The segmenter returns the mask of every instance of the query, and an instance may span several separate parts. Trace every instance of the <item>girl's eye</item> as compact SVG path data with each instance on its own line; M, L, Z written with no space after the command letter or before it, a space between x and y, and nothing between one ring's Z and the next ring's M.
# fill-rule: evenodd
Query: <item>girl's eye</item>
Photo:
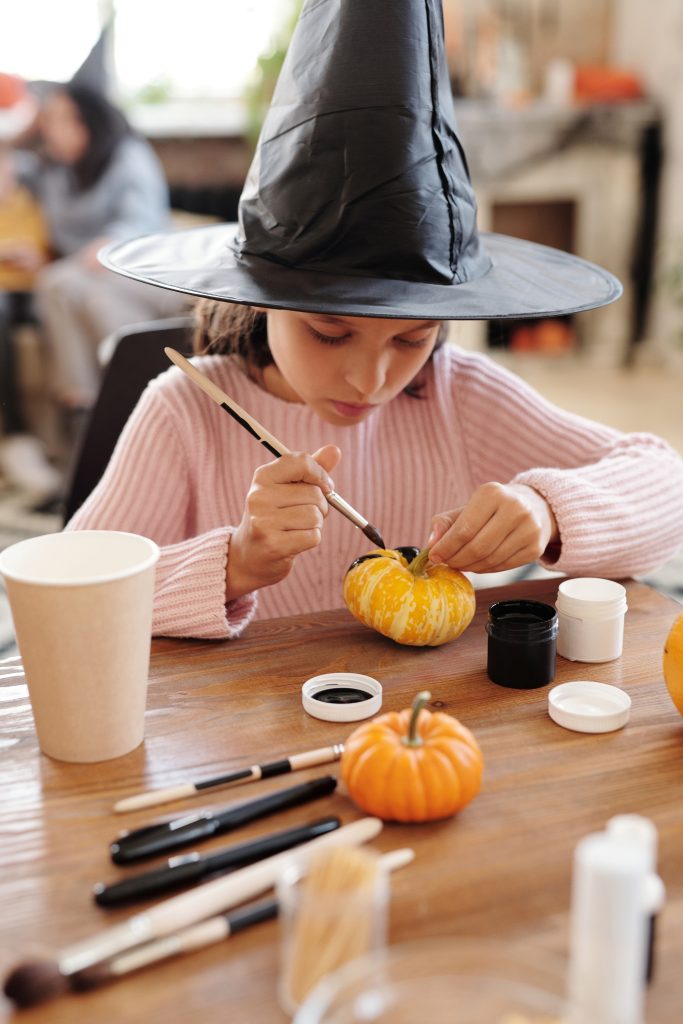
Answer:
M429 333L423 337L418 339L413 339L397 338L396 340L404 347L412 349L419 349L425 347L429 340Z
M320 343L330 345L337 345L342 343L348 338L348 333L340 336L332 336L323 334L310 325L307 325L309 331Z

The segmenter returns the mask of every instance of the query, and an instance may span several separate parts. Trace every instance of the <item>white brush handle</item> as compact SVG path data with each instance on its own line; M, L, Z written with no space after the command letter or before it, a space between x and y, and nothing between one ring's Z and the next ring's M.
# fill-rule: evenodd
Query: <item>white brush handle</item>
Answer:
M230 934L230 926L224 915L207 919L197 924L117 956L109 964L110 972L117 977L168 958L200 949L226 939ZM415 856L414 850L410 848L400 848L382 855L379 862L382 869L388 872L393 872L411 863Z
M294 862L305 871L311 859L322 848L338 846L354 846L370 841L378 835L382 828L382 821L376 818L364 818L312 840L293 851L289 850L161 902L146 912L140 913L88 940L65 949L58 958L59 971L66 977L149 940L161 937L217 914L261 894L271 888L284 864Z
M113 807L114 813L121 813L145 808L179 800L196 795L197 791L193 784L187 783L163 790L149 792L135 795L118 801Z

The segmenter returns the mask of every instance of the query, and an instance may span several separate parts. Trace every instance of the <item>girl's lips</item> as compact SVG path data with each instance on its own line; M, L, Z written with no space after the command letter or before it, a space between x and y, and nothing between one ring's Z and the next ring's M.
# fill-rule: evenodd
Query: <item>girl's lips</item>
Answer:
M372 409L373 405L360 405L341 402L336 401L332 401L332 406L339 415L347 417L354 417L362 414Z

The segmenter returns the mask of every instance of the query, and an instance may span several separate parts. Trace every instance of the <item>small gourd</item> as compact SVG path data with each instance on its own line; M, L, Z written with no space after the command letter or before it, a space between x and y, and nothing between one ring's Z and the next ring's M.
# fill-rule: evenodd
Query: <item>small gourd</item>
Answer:
M483 768L483 755L474 735L454 717L442 712L431 712L423 707L432 697L427 691L418 694L411 708L384 714L357 727L345 743L341 761L341 775L351 799L367 813L385 820L404 822L423 822L452 816L470 802L480 791Z
M683 716L683 612L674 621L664 646L663 665L664 678L670 695L679 713Z
M347 608L359 621L401 644L419 646L437 646L459 637L473 619L476 605L474 589L466 576L447 565L429 563L429 552L412 547L402 547L395 549L377 549L354 561L347 571L344 579L343 594Z

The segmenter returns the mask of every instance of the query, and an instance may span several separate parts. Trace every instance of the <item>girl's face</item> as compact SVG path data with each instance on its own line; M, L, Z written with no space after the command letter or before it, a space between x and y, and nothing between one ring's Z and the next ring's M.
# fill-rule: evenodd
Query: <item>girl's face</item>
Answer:
M402 392L424 366L434 347L440 322L341 316L273 310L267 310L268 342L275 363L264 368L263 379L267 390L289 401L306 403L324 420L335 425L354 425Z
M85 154L89 143L89 133L80 116L78 108L66 93L57 92L49 96L41 110L39 122L40 130L46 151L49 157L58 162L70 165L77 163Z

